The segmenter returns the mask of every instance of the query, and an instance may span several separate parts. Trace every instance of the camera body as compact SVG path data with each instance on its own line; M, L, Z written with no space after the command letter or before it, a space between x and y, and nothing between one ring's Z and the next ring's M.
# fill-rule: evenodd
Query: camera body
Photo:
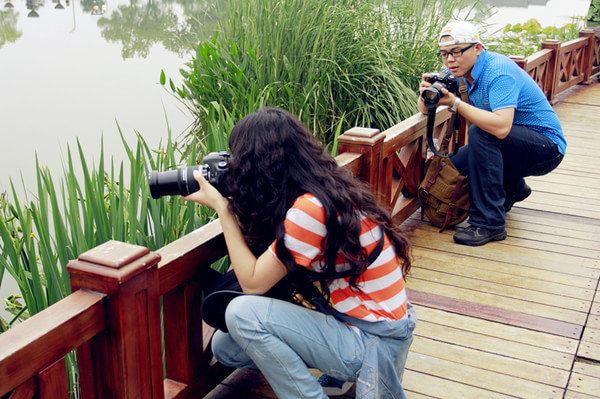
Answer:
M421 95L422 98L426 107L431 108L437 106L442 96L443 98L442 87L454 94L459 94L459 80L449 73L443 72L439 72L437 73L430 73L425 80L431 84L431 86L424 89Z
M229 162L230 154L225 151L208 153L203 159L201 165L181 167L177 169L163 172L151 171L148 180L150 191L152 198L157 199L163 196L172 195L177 195L186 196L200 189L199 185L193 176L193 171L198 170L202 173L203 177L223 195L228 197L229 193L228 184L226 183L229 167Z

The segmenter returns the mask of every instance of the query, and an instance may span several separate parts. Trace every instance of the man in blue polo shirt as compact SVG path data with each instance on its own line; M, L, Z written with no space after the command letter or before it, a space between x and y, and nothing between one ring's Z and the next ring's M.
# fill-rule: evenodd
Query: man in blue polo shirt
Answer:
M453 76L464 79L468 92L470 104L462 102L460 98L445 90L439 104L448 106L451 112L457 112L470 123L468 143L451 159L461 174L468 176L470 200L469 225L466 229L456 232L453 239L456 243L475 246L506 238L505 213L509 211L515 202L522 201L530 195L532 189L524 182L524 177L542 175L548 173L557 167L565 154L566 144L558 118L541 90L532 78L508 57L486 50L474 25L464 21L453 21L444 27L439 37L440 55L445 66ZM425 74L420 88L421 92L430 85L425 79ZM419 109L424 113L428 112L419 96Z

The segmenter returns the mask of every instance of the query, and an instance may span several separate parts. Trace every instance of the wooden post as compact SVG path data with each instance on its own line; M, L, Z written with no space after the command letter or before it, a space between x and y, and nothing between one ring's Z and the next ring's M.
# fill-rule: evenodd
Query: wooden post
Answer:
M557 85L559 80L560 64L560 56L561 58L560 49L561 43L557 40L552 40L548 39L543 41L541 45L542 49L548 49L552 51L552 54L549 62L546 80L543 85L547 88L547 96L548 100L552 105L554 102L554 98Z
M379 187L381 183L385 184L387 182L380 182L380 176L383 159L383 146L385 135L377 129L354 127L347 131L339 137L339 142L338 153L350 152L364 154L360 176L365 181L369 184L372 191L377 198L381 200L380 195L383 191L383 187Z
M587 46L585 50L583 62L583 72L584 78L582 84L589 84L592 82L591 77L594 57L595 47L595 34L594 30L590 29L585 29L579 32L579 37L586 37L588 40Z
M106 330L92 340L90 345L77 350L80 358L79 373L87 377L81 379L81 390L89 396L97 398L123 398L160 399L164 398L160 324L160 309L157 265L161 256L150 252L147 248L115 241L109 241L80 255L78 259L69 262L67 268L71 275L71 287L73 291L83 288L107 294L106 313Z

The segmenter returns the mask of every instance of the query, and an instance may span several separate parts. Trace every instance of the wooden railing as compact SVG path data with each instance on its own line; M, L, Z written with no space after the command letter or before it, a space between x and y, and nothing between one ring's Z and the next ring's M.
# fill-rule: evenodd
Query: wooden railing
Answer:
M556 40L546 40L542 42L542 49L526 58L516 56L510 57L535 80L551 103L555 103L557 95L577 84L590 84L592 76L600 72L600 41L596 36L595 30L587 29L580 32L580 38L563 43Z
M169 398L202 397L229 371L210 364L211 354L208 344L212 331L200 319L202 288L216 274L208 266L227 254L218 220L214 221L155 252L139 246L110 241L82 254L68 265L73 293L61 301L0 335L0 398L67 398L69 394L64 357L76 349L81 397L85 399L122 398ZM417 187L422 177L426 154L425 132L426 120L420 113L382 132L376 129L354 128L340 136L337 162L368 183L381 202L390 210L395 221L400 224L418 208ZM585 30L578 39L565 43L545 41L542 50L525 59L516 57L515 61L531 75L551 102L560 93L576 84L589 82L591 77L600 71L599 41L592 31ZM439 133L449 128L450 114L445 108L437 111L435 130Z

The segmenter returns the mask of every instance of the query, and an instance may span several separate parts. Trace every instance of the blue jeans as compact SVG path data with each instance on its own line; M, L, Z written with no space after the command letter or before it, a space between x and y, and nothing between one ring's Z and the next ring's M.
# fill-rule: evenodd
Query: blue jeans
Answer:
M259 368L279 398L285 399L300 398L327 398L316 378L309 372L308 368L316 368L333 377L346 381L355 381L362 366L365 349L366 334L341 322L334 317L283 301L261 296L248 295L235 298L228 306L226 312L226 321L229 333L215 332L212 343L212 350L217 360L226 366Z
M522 191L525 184L524 177L544 175L556 168L562 160L563 156L558 150L557 145L548 138L542 134L523 126L514 125L506 138L501 140L472 124L469 129L468 144L460 149L451 159L461 174L468 176L470 200L469 219L469 224L478 227L489 229L496 229L505 227L504 203L506 198Z

